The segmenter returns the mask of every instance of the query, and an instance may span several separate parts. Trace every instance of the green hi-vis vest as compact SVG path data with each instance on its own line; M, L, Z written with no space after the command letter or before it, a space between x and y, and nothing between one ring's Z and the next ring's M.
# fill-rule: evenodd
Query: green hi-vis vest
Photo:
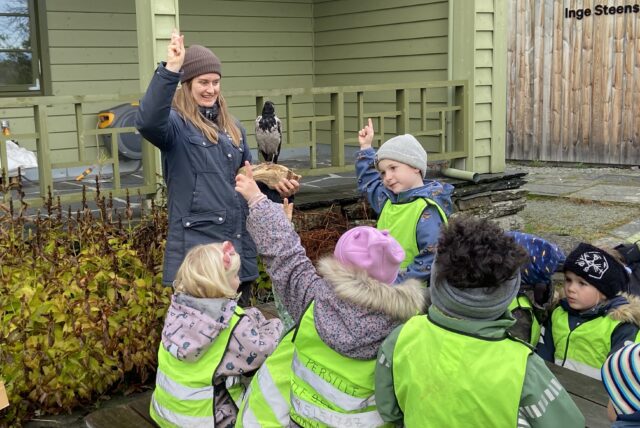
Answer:
M289 426L291 371L291 366L294 350L293 337L296 330L293 329L283 337L274 352L265 361L253 378L245 395L244 400L239 409L235 427L249 427L276 428Z
M601 380L601 374L600 370L611 350L611 335L620 322L607 316L598 317L585 322L577 326L571 332L569 328L569 314L563 307L557 307L552 314L551 324L555 351L554 356L555 364L568 368L596 379ZM639 341L640 337L636 336L635 341Z
M508 308L511 312L517 309L523 309L530 314L531 321L530 338L529 343L535 347L540 339L541 333L541 327L539 322L535 315L533 310L533 306L529 298L525 295L518 295L511 303Z
M216 371L223 358L232 332L245 312L240 307L236 307L235 312L230 319L229 326L221 331L213 343L197 361L191 362L179 360L165 350L161 342L158 353L158 368L156 378L156 387L151 399L150 414L153 420L161 427L180 427L215 426L214 392L213 379Z
M315 327L312 303L302 317L294 342L295 349L292 362L291 391L291 419L303 427L374 427L385 426L384 422L376 409L374 393L374 373L376 360L357 360L343 356L330 348L321 340Z
M532 351L524 343L509 338L499 339L482 338L452 331L436 324L426 316L415 316L404 325L398 337L393 354L393 376L395 393L400 407L404 414L404 426L409 427L518 427L518 412L528 357Z
M404 203L394 204L387 200L382 210L377 223L377 229L382 230L388 230L390 235L395 238L402 247L405 252L405 258L401 264L401 270L411 264L420 251L418 247L416 238L417 232L417 225L427 205L435 206L444 224L448 223L446 214L440 206L434 200L427 198L418 198L410 202Z

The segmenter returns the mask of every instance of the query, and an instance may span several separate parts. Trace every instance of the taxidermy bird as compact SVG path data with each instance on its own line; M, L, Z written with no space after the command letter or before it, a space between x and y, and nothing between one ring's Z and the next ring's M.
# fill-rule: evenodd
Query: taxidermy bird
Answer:
M261 115L256 118L256 124L255 128L257 145L259 151L267 162L276 163L280 152L282 139L281 120L276 116L273 103L270 101L266 101L263 107Z

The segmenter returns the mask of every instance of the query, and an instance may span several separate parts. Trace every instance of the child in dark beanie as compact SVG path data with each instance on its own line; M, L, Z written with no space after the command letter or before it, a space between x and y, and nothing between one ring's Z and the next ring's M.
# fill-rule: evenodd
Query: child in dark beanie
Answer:
M415 316L392 332L381 347L376 368L376 401L378 410L385 421L411 427L514 426L545 427L584 427L584 418L567 393L543 362L526 343L512 337L507 331L515 322L507 308L518 292L520 284L520 266L528 259L525 250L491 221L469 217L453 219L441 233L431 275L430 293L432 302L427 315Z
M586 243L580 243L567 257L564 265L565 283L563 291L565 295L560 301L545 326L545 330L538 347L538 353L547 360L597 379L601 379L600 370L608 355L626 344L638 341L638 336L640 321L640 298L628 294L629 277L624 267L612 255L601 249Z

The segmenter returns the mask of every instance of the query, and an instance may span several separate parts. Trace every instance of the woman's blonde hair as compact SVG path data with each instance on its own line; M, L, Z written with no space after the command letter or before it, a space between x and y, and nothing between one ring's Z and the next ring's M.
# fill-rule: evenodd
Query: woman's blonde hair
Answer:
M191 79L182 83L176 91L172 104L173 108L178 112L183 119L191 122L213 143L218 143L218 130L221 129L230 135L235 145L239 147L241 144L241 132L234 119L230 114L225 100L221 93L218 94L217 102L219 105L218 117L212 127L212 122L203 117L193 96L191 90L193 79Z
M222 297L233 298L237 297L237 291L231 286L231 282L238 273L240 266L240 256L234 251L230 256L229 266L225 269L223 259L223 244L218 242L213 244L197 245L189 251L177 272L174 284L175 293L184 293L195 297L206 298L218 298Z

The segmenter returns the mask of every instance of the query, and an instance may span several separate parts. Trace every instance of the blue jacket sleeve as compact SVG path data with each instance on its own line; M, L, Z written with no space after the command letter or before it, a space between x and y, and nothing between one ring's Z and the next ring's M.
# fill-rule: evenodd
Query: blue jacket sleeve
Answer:
M424 283L428 283L430 278L431 268L435 254L438 239L443 222L436 207L431 206L427 206L423 212L416 229L416 240L419 251L412 263L408 265L406 271L401 272L396 280L397 283L410 278L414 278Z
M371 148L356 152L356 158L355 167L357 176L358 190L360 193L365 194L370 205L378 215L381 211L387 198L383 191L384 187L379 173L376 169L374 164L375 154L375 150Z
M161 63L156 70L137 110L135 121L135 126L143 137L161 150L166 151L171 150L175 138L172 125L170 121L172 101L180 78L180 73L175 73L166 69Z
M623 347L627 344L632 343L636 343L636 339L638 335L639 329L635 324L629 323L620 323L614 330L611 335L611 347L610 354L618 350Z
M543 359L547 361L554 362L555 348L553 338L552 331L551 316L544 325L544 331L536 348L536 353Z

